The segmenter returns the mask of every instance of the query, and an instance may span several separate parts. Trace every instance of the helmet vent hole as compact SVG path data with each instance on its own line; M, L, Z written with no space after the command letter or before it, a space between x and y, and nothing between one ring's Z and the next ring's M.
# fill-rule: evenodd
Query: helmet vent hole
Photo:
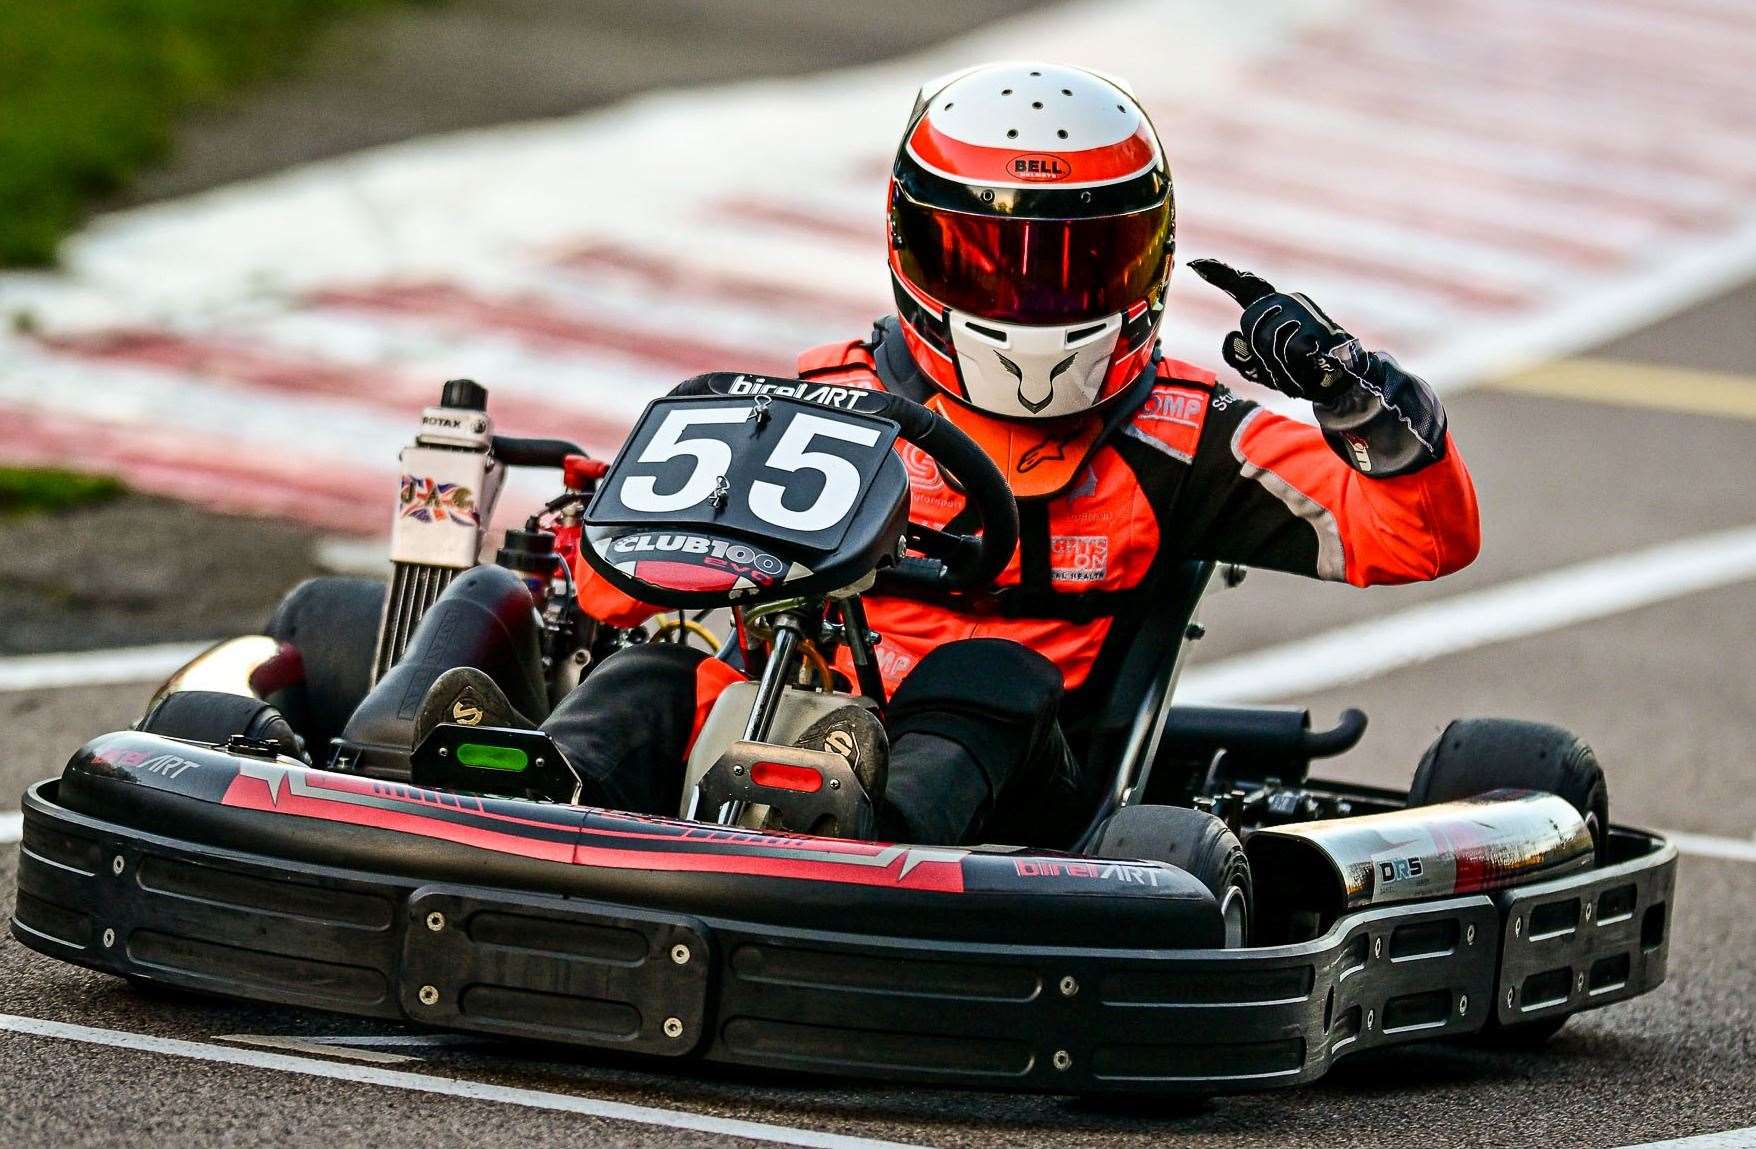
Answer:
M1059 139L1067 139L1069 134L1066 129L1058 129L1056 134Z
M1038 110L1043 109L1044 105L1042 101L1033 101L1032 108Z
M1119 112L1126 112L1126 107L1122 104L1117 104L1116 107Z
M1019 133L1017 129L1009 129L1007 132L1007 138L1012 139L1017 137Z
M943 110L951 110L954 106L954 102L948 102L943 105Z
M1014 93L1012 88L1006 88L1001 91L1001 96L1008 96Z
M1032 77L1040 77L1042 72L1038 71L1032 71L1028 74Z
M1061 95L1071 97L1072 93L1070 89L1066 88L1061 89Z

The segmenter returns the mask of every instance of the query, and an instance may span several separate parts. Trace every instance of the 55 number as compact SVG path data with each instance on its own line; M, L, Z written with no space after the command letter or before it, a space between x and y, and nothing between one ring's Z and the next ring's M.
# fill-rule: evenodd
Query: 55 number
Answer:
M841 455L811 449L819 439L832 439L869 448L883 435L878 427L801 412L794 414L762 465L791 474L814 472L823 477L822 487L810 504L798 510L785 505L791 485L762 480L751 482L747 498L750 511L763 521L777 527L808 533L832 528L853 510L863 487L859 468ZM630 475L621 486L620 499L627 508L644 513L672 513L697 506L709 498L733 465L732 445L714 436L683 437L693 427L743 423L748 409L687 407L668 410L660 427L636 459L640 464L660 464L688 456L696 461L688 478L673 492L659 492L654 476Z

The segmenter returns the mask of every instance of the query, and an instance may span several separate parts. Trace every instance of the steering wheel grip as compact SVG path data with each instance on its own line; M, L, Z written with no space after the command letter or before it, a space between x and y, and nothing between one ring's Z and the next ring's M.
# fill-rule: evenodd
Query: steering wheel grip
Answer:
M949 590L975 588L990 584L1008 564L1019 542L1019 518L1015 496L1001 471L977 443L951 421L905 397L874 389L861 391L853 409L897 422L900 437L915 445L947 471L962 490L980 520L980 536L962 536L954 552L947 559L906 557L895 567L882 572L885 579L927 589ZM786 395L800 386L799 381L724 372L716 372L690 378L673 389L672 395L725 395L734 379L773 384L775 393Z
M873 392L884 408L874 412L899 423L901 437L914 444L952 475L977 513L982 528L979 537L964 536L975 546L963 548L932 571L933 560L905 560L885 576L899 581L940 588L977 588L991 583L1008 564L1020 540L1017 501L1003 474L979 445L954 423L919 403L885 392Z

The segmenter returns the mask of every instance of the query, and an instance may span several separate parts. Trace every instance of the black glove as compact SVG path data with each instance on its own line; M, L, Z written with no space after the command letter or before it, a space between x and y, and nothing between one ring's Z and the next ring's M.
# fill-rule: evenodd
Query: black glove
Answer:
M1214 259L1195 259L1187 265L1208 282L1230 295L1244 309L1238 330L1227 335L1222 346L1222 357L1245 379L1323 406L1341 398L1365 370L1364 353L1357 340L1302 294L1279 293L1264 279Z
M1404 371L1389 354L1368 351L1304 295L1279 293L1264 279L1216 260L1196 259L1188 264L1196 273L1231 296L1244 309L1239 329L1226 336L1221 351L1227 363L1246 379L1313 403L1317 421L1333 451L1355 470L1382 478L1415 472L1444 457L1447 419L1437 396L1424 381Z

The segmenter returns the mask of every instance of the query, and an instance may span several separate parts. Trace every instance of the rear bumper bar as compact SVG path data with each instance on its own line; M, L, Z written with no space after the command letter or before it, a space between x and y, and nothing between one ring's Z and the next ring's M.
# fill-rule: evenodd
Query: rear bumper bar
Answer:
M113 974L238 997L467 1031L781 1070L1044 1092L1214 1093L1307 1083L1355 1051L1576 1012L1643 994L1664 980L1677 851L1657 836L1615 827L1606 867L1498 892L1357 911L1308 944L1237 950L980 943L776 924L701 906L666 908L289 859L136 828L60 804L55 781L27 793L14 937L39 953Z

